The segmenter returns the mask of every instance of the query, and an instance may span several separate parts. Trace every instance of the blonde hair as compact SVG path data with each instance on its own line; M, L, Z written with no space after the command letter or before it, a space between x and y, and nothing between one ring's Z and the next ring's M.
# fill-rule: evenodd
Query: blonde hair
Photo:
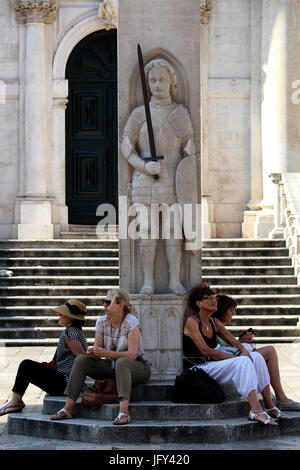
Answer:
M112 299L117 296L117 303L122 304L124 304L124 311L126 315L131 314L136 316L136 312L135 308L130 302L130 297L127 291L123 289L119 288L121 289L116 289L108 291L107 295L111 297Z

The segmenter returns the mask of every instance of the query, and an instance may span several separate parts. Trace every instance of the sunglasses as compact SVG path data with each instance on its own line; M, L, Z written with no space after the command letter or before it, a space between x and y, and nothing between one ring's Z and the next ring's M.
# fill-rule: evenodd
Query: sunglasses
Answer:
M103 303L103 305L105 305L110 306L112 301L108 299L105 299Z
M212 301L217 299L217 296L215 295L211 295L213 296L204 296L203 295L202 300L207 300Z

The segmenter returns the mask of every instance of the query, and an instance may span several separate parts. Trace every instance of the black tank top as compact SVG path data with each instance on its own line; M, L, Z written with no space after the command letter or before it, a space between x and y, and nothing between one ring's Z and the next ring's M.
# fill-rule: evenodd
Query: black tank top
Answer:
M183 366L184 370L193 366L193 365L206 362L205 357L201 353L191 338L183 334ZM199 323L199 330L204 340L209 347L213 349L216 348L218 343L214 321L210 318L209 320L212 326L213 334L212 338L205 336L201 329L202 323L200 318L198 315Z

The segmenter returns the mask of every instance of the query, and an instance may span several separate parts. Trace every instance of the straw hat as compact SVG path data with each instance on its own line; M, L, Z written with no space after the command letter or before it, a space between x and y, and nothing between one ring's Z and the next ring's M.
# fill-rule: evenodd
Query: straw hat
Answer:
M85 321L86 306L84 303L78 300L74 299L69 299L65 304L58 306L54 308L51 308L51 311L53 311L57 313L57 314L61 314L72 319L80 320Z

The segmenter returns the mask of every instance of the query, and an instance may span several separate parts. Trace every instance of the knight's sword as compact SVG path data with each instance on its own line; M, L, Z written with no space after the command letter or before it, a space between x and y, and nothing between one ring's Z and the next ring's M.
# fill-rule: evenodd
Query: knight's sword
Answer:
M148 95L144 67L144 63L141 48L139 43L137 47L138 54L138 58L140 75L142 87L143 97L145 110L149 141L151 157L145 158L145 162L153 161L156 162L165 158L162 156L157 156L156 153L155 139L154 138L152 122ZM153 178L157 180L159 179L159 175L154 175Z

